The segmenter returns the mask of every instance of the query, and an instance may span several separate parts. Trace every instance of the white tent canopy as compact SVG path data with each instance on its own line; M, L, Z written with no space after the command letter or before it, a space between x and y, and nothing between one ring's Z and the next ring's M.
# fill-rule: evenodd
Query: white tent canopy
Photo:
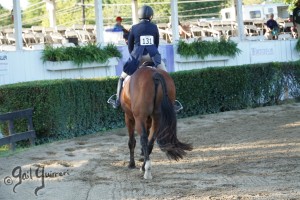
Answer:
M22 37L22 24L21 15L20 0L13 0L14 23L16 42L16 50L22 50L23 46ZM96 33L97 43L103 43L104 39L102 34L104 29L103 26L102 2L103 0L95 0L94 3L95 7L96 27ZM234 0L237 10L238 31L240 40L243 40L244 36L243 31L244 30L242 12L242 0ZM171 20L172 24L178 24L178 0L171 0ZM51 25L54 26L55 24L55 0L45 0L48 6L49 10L51 10L50 17L53 19L50 19ZM132 15L134 24L138 22L137 17L137 9L138 5L137 0L132 0L132 7L133 13ZM179 39L179 35L178 26L173 25L172 30L173 40L175 44Z

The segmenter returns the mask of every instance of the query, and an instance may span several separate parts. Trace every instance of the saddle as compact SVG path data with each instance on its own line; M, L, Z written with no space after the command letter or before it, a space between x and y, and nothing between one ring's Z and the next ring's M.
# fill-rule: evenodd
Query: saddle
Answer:
M150 61L146 61L142 63L138 68L147 67L156 68L154 62ZM130 79L131 75L127 75L123 82L123 86L122 84L123 88L124 88L125 85L128 80Z
M155 65L154 62L150 61L146 61L142 63L139 67L139 68L144 67L153 67L154 69Z
M150 61L146 61L142 63L138 68L147 67L156 68L154 62ZM126 82L130 79L131 75L129 75L124 79L123 84L123 88L125 86Z

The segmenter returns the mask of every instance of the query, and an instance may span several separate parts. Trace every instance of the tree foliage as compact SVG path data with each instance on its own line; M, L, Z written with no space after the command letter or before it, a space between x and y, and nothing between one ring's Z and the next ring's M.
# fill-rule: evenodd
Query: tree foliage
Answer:
M285 3L289 4L289 11L291 11L296 7L296 3L300 0L284 0Z
M298 3L298 0L284 0L284 2L288 4L295 5L297 1Z
M79 4L83 0L56 0L56 19L57 25L61 25L70 26L74 24L83 24L83 8L85 11L85 24L95 24L94 0L84 0L85 7ZM223 0L210 2L202 1L191 3L186 0L178 0L178 15L180 21L188 21L192 19L208 18L213 17L219 17L219 13L222 8L229 6L232 2L232 0ZM115 22L115 18L118 16L122 16L124 24L132 24L132 10L131 6L132 0L102 0L103 6L103 20L105 25L112 26ZM23 11L22 15L23 23L25 27L34 25L49 26L49 20L45 2L42 0L29 0L29 7ZM171 15L171 11L170 0L139 0L138 2L139 6L146 4L152 6L155 12L153 21L156 23L168 23ZM0 19L1 25L11 24L10 11L4 9L0 6L0 16L3 13L7 13L6 19ZM265 0L243 0L243 4L256 4L261 3ZM295 0L273 0L270 2L285 2L294 5Z
M29 27L33 25L44 25L43 23L43 19L49 18L47 16L46 10L46 6L45 3L41 3L41 1L39 0L28 0L30 6L23 12L23 27L24 25Z
M243 0L243 4L245 5L258 4L262 4L260 3L266 2L266 0ZM287 0L268 0L267 1L269 3L282 3ZM291 0L288 0L289 1Z
M193 18L214 17L218 17L218 13L225 5L223 0L215 2L198 2L194 3L184 2L187 0L182 0L178 2L179 21L184 21ZM56 0L56 7L57 25L64 25L69 26L73 24L83 24L83 7L79 4L82 0ZM132 24L132 10L131 6L132 0L102 0L103 6L103 19L105 25L114 25L116 16L122 16L125 24ZM41 3L43 0L29 0L29 6L23 13L23 24L27 26L36 25L49 26L48 14L45 3ZM171 8L169 0L159 1L161 0L153 0L149 1L145 0L138 1L139 6L146 4L152 6L155 12L154 16L154 20L157 24L161 22L165 23L169 22L169 18L171 15ZM85 24L95 24L94 0L84 0L85 5Z
M0 22L1 26L5 26L11 24L12 20L11 19L10 11L6 9L0 4Z
M219 13L221 9L225 7L225 1L207 2L188 3L184 3L184 1L181 1L181 4L179 1L178 8L178 13L180 20L183 20L195 18L202 18L219 17Z

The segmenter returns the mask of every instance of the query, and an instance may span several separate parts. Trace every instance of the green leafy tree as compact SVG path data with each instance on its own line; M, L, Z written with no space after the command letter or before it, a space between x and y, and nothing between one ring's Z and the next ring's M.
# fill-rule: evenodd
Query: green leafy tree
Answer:
M197 18L218 17L221 9L230 5L232 0L223 1L205 2L194 2L196 3L184 2L188 0L180 0L178 3L178 13L180 21L184 21ZM83 20L82 13L84 8L79 4L82 0L56 0L56 7L57 25L63 25L70 26L73 24L82 24ZM132 0L102 0L103 6L103 19L105 25L114 25L116 16L120 16L124 19L123 24L132 24L132 10L131 6ZM49 26L48 12L47 12L45 4L42 0L29 0L29 8L24 11L24 24L29 26L32 25L36 25ZM138 2L139 6L146 4L152 6L155 12L154 17L154 23L165 23L169 22L169 18L171 15L171 11L170 0L139 0ZM95 24L94 0L84 0L86 5L85 10L85 20L86 24ZM260 3L264 0L243 0L244 4ZM279 0L273 0L273 2L283 2ZM287 1L296 1L294 0L284 0Z
M289 10L290 12L296 7L296 3L300 0L284 0L285 3L289 4Z
M247 5L254 4L260 4L267 1L265 0L243 0L243 4ZM282 3L286 1L287 0L269 0L266 2L271 3Z
M43 20L46 20L48 16L47 15L46 11L46 7L45 3L40 0L29 0L29 7L23 11L22 19L23 23L23 26L28 27L30 27L34 25L43 25Z
M224 6L223 1L218 1L216 2L207 2L187 3L179 3L178 7L178 11L179 17L183 19L179 19L182 20L183 20L195 18L204 18L219 17L219 13L220 11Z
M11 11L6 9L0 4L0 25L3 27L10 25L12 25Z
M178 3L178 10L179 20L183 21L197 18L218 17L221 9L228 6L232 3L233 0L209 2L203 2L199 1L194 3L184 2L188 0L180 0ZM56 7L57 25L64 25L69 26L73 24L83 24L83 19L82 15L83 11L83 7L78 4L82 0L56 0ZM131 24L132 22L131 6L132 0L102 0L103 4L103 16L104 24L109 25L114 25L116 16L121 16L124 20L124 24ZM35 25L49 26L48 13L46 9L46 3L42 0L29 0L29 7L23 11L23 25L28 27ZM168 0L160 1L162 0L138 0L139 6L146 4L152 6L155 12L154 18L154 22L158 23L162 22L165 23L169 22L169 17L171 16L170 1ZM90 5L85 7L85 24L95 24L94 0L84 0L85 4ZM9 16L10 11L0 8L0 13L7 13L6 18L1 18L1 24L6 25L11 23ZM265 0L243 0L243 4L254 4L261 3ZM285 2L293 6L296 0L273 0L270 2Z

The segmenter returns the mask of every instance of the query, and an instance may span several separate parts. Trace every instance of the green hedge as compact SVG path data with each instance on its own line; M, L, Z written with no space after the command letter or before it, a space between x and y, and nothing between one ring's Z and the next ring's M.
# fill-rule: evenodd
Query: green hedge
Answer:
M100 131L124 126L124 115L122 111L113 109L106 101L111 95L115 93L117 82L117 77L102 79L78 79L72 80L38 81L0 86L0 113L33 107L34 109L34 116L33 121L38 138L37 142L41 143L93 133ZM292 88L290 95L296 98L299 97L300 67L300 63L272 63L231 67L211 68L171 73L176 85L177 93L177 99L180 100L184 107L178 117L185 117L200 114L211 113L276 104L280 102L285 88Z
M44 81L38 81L23 83L9 85L0 87L0 112L5 112L33 107L34 111L33 122L38 138L37 142L41 143L93 133L104 130L119 127L124 125L122 112L112 109L106 102L108 97L116 91L116 78L108 78L106 79L86 79L66 80Z
M295 98L299 96L298 86L300 75L300 63L268 63L266 64L248 65L232 67L210 68L200 70L184 71L172 74L173 79L174 78L177 91L177 96L184 106L184 111L178 116L183 117L207 113L213 113L261 106L278 104L282 98L286 87L292 88L290 95Z

